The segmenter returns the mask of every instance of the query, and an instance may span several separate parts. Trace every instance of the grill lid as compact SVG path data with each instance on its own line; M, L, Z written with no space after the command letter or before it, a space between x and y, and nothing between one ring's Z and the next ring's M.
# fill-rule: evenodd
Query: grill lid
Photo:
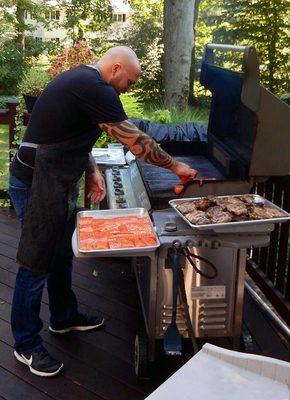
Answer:
M290 107L284 103L260 85L259 80L259 68L255 48L251 46L238 46L207 44L205 51L201 69L200 81L212 94L211 108L208 129L209 151L213 161L223 172L227 176L231 178L245 179L249 176L259 176L288 175L290 170ZM242 73L222 68L214 64L214 50L244 52Z

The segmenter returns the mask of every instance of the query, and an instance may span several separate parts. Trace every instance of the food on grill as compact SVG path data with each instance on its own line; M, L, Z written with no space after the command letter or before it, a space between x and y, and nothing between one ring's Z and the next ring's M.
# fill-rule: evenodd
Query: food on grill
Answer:
M156 235L152 228L150 220L147 216L143 217L136 216L125 216L127 217L104 218L80 217L78 221L78 230L79 246L80 250L92 250L119 249L154 246L157 244Z
M177 209L184 214L186 214L190 212L192 212L196 210L195 202L189 201L182 203L177 206Z
M206 198L201 198L203 199L196 200L194 203L195 206L197 210L206 211L209 207L213 205L213 203L210 199Z
M196 210L192 212L187 214L186 213L186 218L193 224L201 225L210 223L210 221L206 216L204 212L199 210Z
M210 223L222 223L229 222L233 219L232 218L231 214L225 211L223 211L222 207L218 206L213 206L215 207L211 207L206 213L207 219L208 217L210 219Z
M252 206L248 207L249 218L252 219L261 219L278 218L283 216L283 212L282 214L280 211L273 208L268 207L258 205L260 206Z
M255 203L255 200L253 196L249 195L242 195L238 197L240 198L239 199L248 205L251 205Z
M264 204L263 199L250 195L242 195L238 196L231 196L221 197L209 196L199 199L188 200L176 205L176 208L194 225L217 224L232 222L237 222L253 220L277 218L283 217L284 213L271 206Z

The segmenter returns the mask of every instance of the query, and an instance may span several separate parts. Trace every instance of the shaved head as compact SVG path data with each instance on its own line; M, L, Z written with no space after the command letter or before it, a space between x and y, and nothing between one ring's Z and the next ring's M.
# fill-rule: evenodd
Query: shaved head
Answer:
M100 60L101 62L110 63L114 63L118 62L137 66L141 67L140 66L136 53L130 48L126 46L115 46L106 51L106 52Z
M139 62L137 56L134 51L130 48L126 46L115 46L106 51L106 52L101 58L98 62L99 69L105 81L111 85L118 93L123 93L130 90L131 86L136 82L140 75L141 70Z

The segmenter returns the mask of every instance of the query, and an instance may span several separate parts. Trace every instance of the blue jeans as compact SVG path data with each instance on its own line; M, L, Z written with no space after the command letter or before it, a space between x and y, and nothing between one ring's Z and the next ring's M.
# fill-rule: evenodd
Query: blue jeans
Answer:
M72 290L72 256L62 254L56 259L55 264L51 272L46 274L41 274L33 272L20 265L16 279L12 307L11 321L12 331L15 343L14 346L17 352L28 353L42 346L42 340L39 333L42 328L43 324L40 318L40 309L43 289L46 282L49 297L50 323L55 326L72 321L78 316L77 301L74 293ZM21 225L23 227L23 221L30 193L30 187L25 184L13 176L10 176L9 185L9 193L16 213L20 219ZM71 211L75 207L77 196L70 199L70 207Z

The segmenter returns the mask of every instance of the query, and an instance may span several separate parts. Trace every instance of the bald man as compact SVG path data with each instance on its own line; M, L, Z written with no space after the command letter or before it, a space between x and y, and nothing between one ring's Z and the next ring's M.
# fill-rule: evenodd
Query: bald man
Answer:
M147 135L140 130L128 119L118 95L127 92L140 76L140 65L135 53L129 47L118 46L108 50L96 64L88 66L81 65L61 74L48 84L36 102L20 147L12 162L10 172L9 192L16 212L23 226L17 257L20 264L15 284L12 308L11 323L14 340L14 354L17 360L26 365L33 374L44 377L56 375L62 370L63 364L52 357L44 347L40 333L42 322L39 315L43 289L46 282L49 296L50 320L49 331L59 335L73 331L86 331L102 327L105 319L101 316L89 317L79 312L76 297L71 287L72 263L71 236L72 232L69 227L74 227L74 214L77 197L77 183L86 168L88 172L89 197L95 202L101 202L106 194L105 182L89 152L103 130L131 150L133 154L147 162L171 170L180 177L194 178L197 172L185 164L178 162L165 152Z

